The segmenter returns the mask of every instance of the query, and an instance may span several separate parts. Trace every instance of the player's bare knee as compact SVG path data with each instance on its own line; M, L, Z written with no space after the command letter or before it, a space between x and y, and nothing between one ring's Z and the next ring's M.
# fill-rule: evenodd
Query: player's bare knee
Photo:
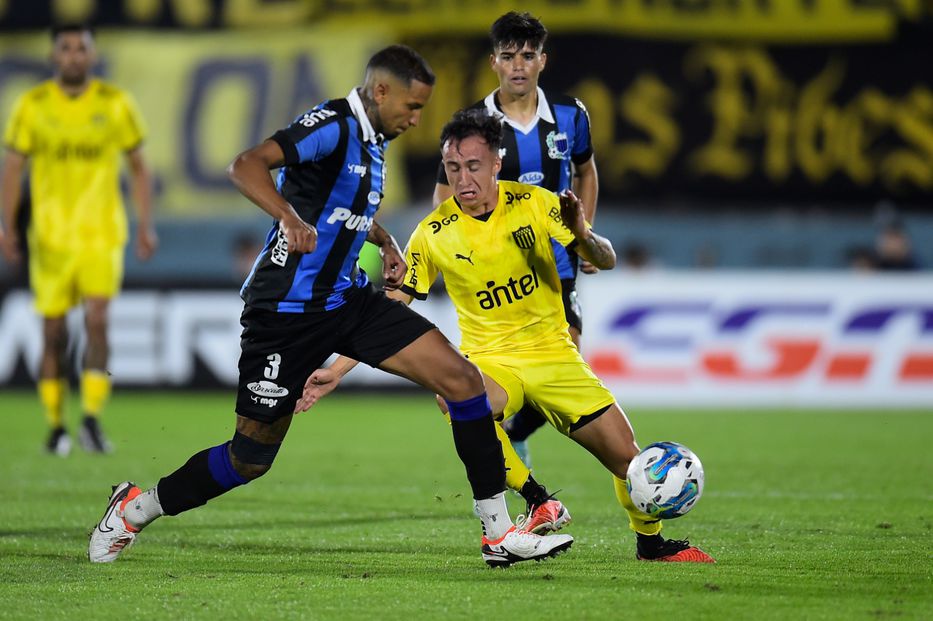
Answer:
M270 470L282 442L270 444L259 442L237 431L230 444L231 462L234 468L241 477L249 481L264 475Z
M443 398L449 401L462 401L482 394L485 390L482 374L474 364L462 358L454 370L441 379L439 392Z

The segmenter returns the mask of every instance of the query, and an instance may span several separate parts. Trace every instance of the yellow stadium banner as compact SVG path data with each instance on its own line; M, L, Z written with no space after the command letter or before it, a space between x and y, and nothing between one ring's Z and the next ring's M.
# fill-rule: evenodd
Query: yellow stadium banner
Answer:
M354 27L377 25L408 34L450 32L473 34L487 30L491 21L504 12L517 9L539 16L553 32L595 31L667 39L711 38L772 43L891 40L900 22L918 22L931 16L933 8L928 0L526 0L518 4L512 0L488 0L468 2L461 0L167 0L125 0L118 2L99 0L41 3L28 0L0 2L0 27L15 30L65 21L89 21L96 24L205 29L228 28L289 28L298 25L337 27L342 24Z
M247 31L196 33L98 33L102 76L136 97L151 132L144 145L155 172L159 210L174 215L220 213L253 209L229 184L224 170L236 154L290 123L300 113L326 99L343 97L362 80L365 64L372 53L394 41L380 28L344 30L330 28L326 30ZM5 122L17 95L48 75L48 35L10 36L0 39L0 115ZM400 137L387 152L389 170L384 207L393 208L408 200L402 160L408 135Z
M671 42L586 33L553 36L548 43L548 62L540 77L543 88L578 96L588 109L599 178L601 204L628 204L633 198L685 200L720 206L725 200L741 201L744 206L780 201L790 204L831 204L846 208L888 199L927 210L933 201L933 65L917 60L933 56L933 41L847 45L771 46L715 42ZM419 35L404 40L429 58L439 78L431 104L425 111L419 131L408 144L410 186L419 197L433 189L438 165L437 135L455 110L478 101L498 85L489 63L489 43L483 36Z

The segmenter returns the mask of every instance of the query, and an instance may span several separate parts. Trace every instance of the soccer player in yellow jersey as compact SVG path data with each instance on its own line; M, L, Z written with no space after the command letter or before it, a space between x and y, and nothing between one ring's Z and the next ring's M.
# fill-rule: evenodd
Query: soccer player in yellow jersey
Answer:
M107 452L111 449L97 419L110 391L107 330L109 302L119 290L123 271L123 254L128 234L127 220L119 189L120 156L125 153L138 214L137 253L144 261L154 252L157 242L150 217L151 203L150 177L141 146L146 131L133 99L119 89L90 75L96 59L94 39L89 27L68 24L52 31L54 76L23 94L18 100L4 132L5 153L2 176L3 225L0 236L5 257L14 264L20 262L20 246L15 223L20 200L21 178L29 162L31 218L27 235L30 281L38 313L43 317L43 350L39 370L38 393L51 429L47 447L50 452L65 456L72 446L64 426L63 413L67 383L63 360L67 343L66 314L73 307L83 302L87 340L80 383L83 419L78 436L83 447L90 452Z
M637 536L637 558L677 562L714 562L710 555L684 541L666 540L660 534L661 522L638 511L630 499L624 482L629 462L639 451L630 423L610 393L585 362L569 337L561 299L561 287L550 238L572 249L599 269L611 269L616 262L611 243L593 232L585 220L582 201L569 191L559 197L543 188L496 179L501 163L498 153L502 134L501 122L483 110L468 110L457 113L441 135L443 162L453 194L422 221L412 235L406 252L409 269L400 290L389 295L407 303L414 298L424 299L439 273L455 307L462 335L461 351L482 370L493 412L508 418L528 402L545 415L549 423L592 453L612 473L616 493ZM334 387L355 362L341 357L329 369L320 369L310 376L298 408L306 409Z

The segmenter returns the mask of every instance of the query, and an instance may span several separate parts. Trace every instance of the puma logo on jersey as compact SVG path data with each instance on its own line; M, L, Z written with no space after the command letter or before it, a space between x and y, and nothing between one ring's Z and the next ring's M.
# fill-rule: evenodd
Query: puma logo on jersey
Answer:
M472 261L471 257L472 257L473 252L471 249L469 256L466 256L459 253L455 253L455 259L459 260L463 260L467 261L470 265L475 265Z
M359 231L368 231L372 228L373 222L373 218L362 215L353 214L351 210L346 208L335 208L331 215L327 219L327 224L333 224L337 222L343 222L346 229Z

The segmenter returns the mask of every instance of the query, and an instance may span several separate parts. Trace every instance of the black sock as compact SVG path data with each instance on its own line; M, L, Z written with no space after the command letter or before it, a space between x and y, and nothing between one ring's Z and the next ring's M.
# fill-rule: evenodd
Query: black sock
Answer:
M528 507L539 506L551 498L544 486L539 483L530 475L528 479L519 492L525 500Z
M506 431L509 438L513 441L524 441L538 429L546 424L546 420L541 413L529 405L525 404L520 410L509 419Z
M204 450L194 455L181 467L171 474L161 479L158 484L158 497L164 513L168 515L175 515L203 505L208 501L223 494L231 489L247 482L234 471L230 460L227 443Z
M451 420L455 446L458 454L466 469L467 476L471 485L474 499L487 499L505 490L505 466L501 444L497 438L493 418L489 415L472 420Z

